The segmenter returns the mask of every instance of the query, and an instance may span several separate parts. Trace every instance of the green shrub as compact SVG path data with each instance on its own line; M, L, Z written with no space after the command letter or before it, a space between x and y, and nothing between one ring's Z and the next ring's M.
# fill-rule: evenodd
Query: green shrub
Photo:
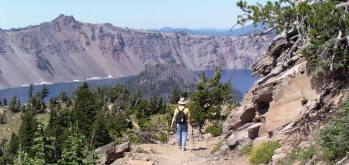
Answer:
M316 146L312 145L307 148L303 149L302 149L298 147L297 146L292 148L287 154L284 158L277 160L276 165L290 165L294 164L295 160L297 160L301 161L301 165L302 164L306 161L312 158L315 154L315 147Z
M166 133L162 132L160 132L159 137L158 137L160 141L160 142L165 143L168 141L168 135Z
M299 147L294 147L287 153L286 157L282 158L283 159L279 159L276 161L276 165L290 165L294 164L294 161L297 160L299 151Z
M303 160L307 160L312 158L313 156L314 154L315 156L315 147L316 146L312 145L311 146L305 149L300 151L299 155L299 159L303 161Z
M221 124L217 122L213 122L212 125L208 126L205 130L205 133L211 133L213 136L214 137L220 136L223 132L222 124Z
M251 164L255 165L259 164L266 163L270 162L274 153L275 150L280 147L280 146L279 142L275 141L268 141L261 144L261 145L257 147L252 149L250 154L249 156L249 160Z
M325 127L321 129L317 139L320 146L321 146L324 157L328 159L333 160L344 157L349 150L349 131L348 127L349 123L349 102L347 99L343 104L341 109L340 109L336 112L335 117L330 120L325 126Z

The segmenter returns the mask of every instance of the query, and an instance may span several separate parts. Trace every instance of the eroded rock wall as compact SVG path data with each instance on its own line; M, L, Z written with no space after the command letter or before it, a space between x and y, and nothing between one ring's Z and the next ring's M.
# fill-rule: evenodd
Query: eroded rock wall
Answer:
M249 142L256 146L266 140L278 140L284 143L294 143L294 140L300 140L303 138L311 138L315 130L319 129L323 122L331 112L335 111L346 96L344 91L346 83L342 81L338 81L328 78L327 75L321 74L314 76L307 72L307 61L298 51L290 55L287 53L296 37L288 41L283 36L278 36L253 67L254 74L262 77L257 81L245 96L240 107L234 109L223 126L227 146L231 149L237 149Z

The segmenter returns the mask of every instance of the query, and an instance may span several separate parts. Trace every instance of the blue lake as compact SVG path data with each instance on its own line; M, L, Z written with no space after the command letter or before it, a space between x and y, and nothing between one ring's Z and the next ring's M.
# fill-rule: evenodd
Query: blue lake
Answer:
M232 86L236 89L240 90L243 95L246 94L249 89L258 78L252 77L252 71L247 69L236 69L232 70L221 70L221 81L224 83L231 79L232 79ZM45 101L48 101L52 97L58 96L64 90L69 96L73 96L75 89L83 83L81 82L61 82L63 83L58 83L46 85L49 90L49 94ZM15 96L19 99L21 103L27 103L28 99L28 91L29 87L14 87L16 88L11 88L0 90L0 96L1 102L4 97L9 101ZM90 87L106 86L110 86L114 84L122 84L133 76L129 77L125 77L117 79L113 79L91 80L87 81ZM204 73L209 77L213 76L215 70L208 70ZM42 89L42 85L35 85L34 88L34 94Z
M237 89L244 95L247 93L250 88L258 78L254 77L252 77L252 71L248 69L234 69L232 70L222 70L221 73L221 81L222 83L226 83L229 79L232 79L232 86L236 89ZM205 73L207 76L208 77L212 77L214 73L214 70L209 70L205 71Z

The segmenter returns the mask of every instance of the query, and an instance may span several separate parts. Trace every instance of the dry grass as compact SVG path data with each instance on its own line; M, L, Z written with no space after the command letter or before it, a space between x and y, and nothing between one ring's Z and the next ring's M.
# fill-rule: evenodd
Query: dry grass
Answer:
M18 130L21 124L21 118L20 120L21 113L16 113L12 115L8 114L7 115L7 123L5 124L1 124L0 127L0 139L7 139L9 140L12 133L13 132L18 132Z
M211 155L216 153L216 152L220 150L220 149L223 145L224 140L221 140L216 144L215 145L211 151L210 152Z
M0 124L0 142L2 139L6 139L10 140L10 135L11 137L12 132L14 132L18 133L19 128L21 124L21 114L23 113L19 113L11 114L7 113L7 123L3 124ZM49 120L49 113L43 113L41 114L37 114L36 117L37 119L42 121L45 123L47 123Z

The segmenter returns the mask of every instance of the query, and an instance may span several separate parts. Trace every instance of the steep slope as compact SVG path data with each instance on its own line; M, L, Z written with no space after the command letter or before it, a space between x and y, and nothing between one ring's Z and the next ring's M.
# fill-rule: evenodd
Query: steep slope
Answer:
M328 72L316 74L309 74L307 69L309 66L309 62L301 53L300 49L296 49L294 55L287 55L293 44L295 44L298 36L295 34L290 34L291 41L287 40L287 37L281 35L275 38L267 50L257 61L252 67L255 75L261 76L261 79L257 81L245 96L240 106L233 110L224 125L225 145L222 149L235 151L239 150L244 146L251 144L255 147L266 141L279 141L282 145L280 149L276 151L276 155L273 157L272 164L275 164L278 160L282 160L291 149L296 146L303 149L315 143L314 138L317 132L325 123L332 114L336 111L347 96L347 89L348 83L338 76L342 73Z
M269 37L265 37L253 47L245 51L254 41L250 39L234 44L241 39L234 37L220 37L193 35L188 35L185 33L164 33L152 32L115 27L110 24L96 24L82 23L77 21L71 16L61 15L51 22L46 22L36 26L30 26L22 29L0 30L0 88L18 86L25 84L40 82L55 82L79 80L83 80L93 77L118 77L138 74L140 71L144 70L146 66L150 66L161 63L169 64L169 63L182 65L191 70L211 69L216 65L222 65L225 69L242 68L249 68L255 60L258 54L270 40Z

